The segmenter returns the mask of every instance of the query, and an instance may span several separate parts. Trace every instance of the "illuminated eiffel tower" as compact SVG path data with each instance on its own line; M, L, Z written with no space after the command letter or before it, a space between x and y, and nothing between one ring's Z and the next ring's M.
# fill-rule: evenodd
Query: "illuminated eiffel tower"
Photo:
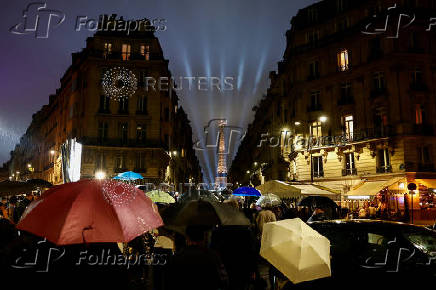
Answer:
M219 133L218 152L218 156L217 175L215 181L215 185L218 189L222 189L227 187L227 176L226 153L227 155L225 144L225 140L224 129L227 124L228 123L224 120L223 120L219 122Z

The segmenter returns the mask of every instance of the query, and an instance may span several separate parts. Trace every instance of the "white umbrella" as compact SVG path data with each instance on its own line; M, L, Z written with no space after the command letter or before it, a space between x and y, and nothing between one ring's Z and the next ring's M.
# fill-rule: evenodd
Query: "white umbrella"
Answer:
M274 222L266 223L263 228L261 247L260 254L282 273L291 281L295 284L301 282L308 281L331 276L330 259L330 243L327 238L321 235L301 220L297 218Z
M256 203L256 205L263 207L268 206L274 206L279 205L281 204L281 200L277 195L273 194L267 194L261 196Z

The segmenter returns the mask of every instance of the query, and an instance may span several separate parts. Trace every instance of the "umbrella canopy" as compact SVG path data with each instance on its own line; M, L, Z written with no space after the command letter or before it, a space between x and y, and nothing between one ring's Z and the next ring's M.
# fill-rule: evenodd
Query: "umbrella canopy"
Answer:
M45 237L50 241L58 245L105 242L127 242L140 235L163 224L155 204L138 189L128 184L111 180L100 181L96 180L84 180L77 182L56 186L43 193L41 197L31 203L26 209L17 227L18 229L27 231L39 236Z
M260 254L282 273L291 281L296 284L301 282L308 281L331 276L330 257L330 243L328 239L317 232L298 218L296 219L284 220L276 222L266 223L263 228L261 247Z
M204 200L200 200L196 201L191 201L181 207L172 222L176 225L202 225L206 226L225 225L229 226L234 225L248 226L250 223L243 213L230 205L206 201Z
M298 203L298 206L305 206L313 208L319 207L320 208L327 208L325 207L332 208L337 208L338 206L333 200L325 196L308 196L304 198Z
M141 174L130 171L126 172L124 172L119 174L112 179L114 179L118 180L131 181L141 179L143 179L143 177Z
M276 195L281 198L293 198L301 196L301 190L285 182L277 180L270 180L263 184L256 187L262 194L272 193Z
M167 203L167 204L171 203L175 203L175 199L169 194L166 192L158 190L153 190L146 193L146 194L153 202L158 203Z
M53 186L53 184L45 180L41 179L30 179L26 181L26 185L27 184L32 187L37 188L49 188Z
M233 195L238 196L253 196L260 197L261 195L261 193L256 189L252 187L239 187L241 188L237 188L233 193Z
M11 181L7 180L7 181L0 182L0 194L1 196L14 195L27 192L32 190L33 189L29 188L29 185L24 182L18 181Z
M273 194L267 194L261 196L255 204L261 207L267 207L276 206L281 204L281 200L277 195Z

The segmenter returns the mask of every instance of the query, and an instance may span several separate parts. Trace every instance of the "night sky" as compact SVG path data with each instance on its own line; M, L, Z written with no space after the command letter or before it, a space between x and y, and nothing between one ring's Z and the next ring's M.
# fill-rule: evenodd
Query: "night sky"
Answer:
M13 0L15 1L3 1L0 22L0 59L1 63L0 124L0 165L9 158L9 154L31 121L31 116L48 102L48 96L54 93L59 86L59 80L71 62L71 53L79 51L85 46L85 40L92 32L74 31L77 16L86 16L97 19L100 14L121 14L125 19L162 18L167 20L167 30L156 33L162 46L165 58L169 60L170 69L174 77L195 76L234 77L235 90L223 93L215 91L203 92L185 90L179 93L181 104L188 113L196 138L204 138L203 128L212 118L227 118L230 125L245 127L254 118L251 109L266 91L268 84L268 72L277 68L277 62L281 60L285 46L285 31L290 28L290 19L302 8L314 2L307 0L132 0L81 1L46 1L48 8L64 12L66 16L65 22L56 28L52 28L48 39L36 39L34 35L16 35L9 32L11 27L22 21L22 12L31 1ZM214 154L198 151L206 183L214 179L216 158Z

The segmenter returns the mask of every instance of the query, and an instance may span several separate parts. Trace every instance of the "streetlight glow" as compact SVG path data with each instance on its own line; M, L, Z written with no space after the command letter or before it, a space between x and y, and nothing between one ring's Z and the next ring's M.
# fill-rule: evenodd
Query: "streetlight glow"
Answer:
M297 121L294 123L296 126L300 126L301 124L301 122Z
M102 180L106 178L106 173L102 171L99 171L95 173L95 178L98 180Z
M327 117L325 116L321 116L319 119L320 122L325 123L327 121Z
M50 150L50 154L53 155L55 155L55 150Z

